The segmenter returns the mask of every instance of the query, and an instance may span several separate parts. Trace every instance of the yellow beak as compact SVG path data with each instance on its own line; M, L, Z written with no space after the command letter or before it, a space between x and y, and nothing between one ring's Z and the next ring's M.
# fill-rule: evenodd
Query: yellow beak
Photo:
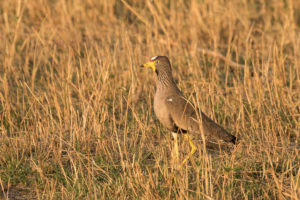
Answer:
M151 67L154 72L156 71L155 62L151 61L146 63L142 65L140 66L142 67Z

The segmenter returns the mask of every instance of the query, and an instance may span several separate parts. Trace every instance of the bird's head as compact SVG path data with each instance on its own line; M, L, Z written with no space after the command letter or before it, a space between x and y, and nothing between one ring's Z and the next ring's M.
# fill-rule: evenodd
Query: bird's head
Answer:
M161 73L171 73L171 65L169 60L168 57L164 56L155 56L150 59L150 61L140 66L143 67L152 68L152 69L158 76Z

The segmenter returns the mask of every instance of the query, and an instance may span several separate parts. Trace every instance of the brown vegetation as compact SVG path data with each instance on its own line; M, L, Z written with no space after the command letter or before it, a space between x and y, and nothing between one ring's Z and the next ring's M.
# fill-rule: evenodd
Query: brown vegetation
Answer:
M21 199L197 199L297 199L300 195L299 143L300 115L300 1L269 1L257 0L239 1L181 0L177 1L101 0L38 0L34 1L2 0L0 6L0 198ZM221 151L218 155L207 154L199 142L197 154L180 170L175 170L171 163L172 135L155 119L152 106L155 75L149 70L140 70L138 66L157 54L169 56L173 66L174 76L184 94L214 120L241 138L240 144L229 154ZM188 152L188 143L179 137L180 151L182 159Z

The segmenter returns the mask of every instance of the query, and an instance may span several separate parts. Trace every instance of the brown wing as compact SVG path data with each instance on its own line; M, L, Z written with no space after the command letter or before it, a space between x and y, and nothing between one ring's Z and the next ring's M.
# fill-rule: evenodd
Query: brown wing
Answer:
M168 96L166 100L166 105L172 120L173 120L176 125L177 126L182 129L186 129L185 130L198 132L199 131L199 127L198 123L196 110L195 110L193 105L182 96L176 95L172 96Z
M200 128L199 123L202 119L202 124L203 130L205 135L209 137L213 137L224 140L224 141L229 142L235 143L236 137L227 132L224 128L220 126L213 121L203 113L199 111L199 113L195 108L192 103L191 103L182 96L174 95L175 96L170 96L166 99L166 103L171 119L175 122L176 126L182 129L194 132L200 133Z

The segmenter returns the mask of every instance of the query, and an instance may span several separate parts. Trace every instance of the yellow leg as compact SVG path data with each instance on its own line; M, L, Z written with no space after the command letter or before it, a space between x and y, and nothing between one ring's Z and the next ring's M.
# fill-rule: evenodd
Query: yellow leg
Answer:
M172 133L174 140L174 147L173 151L174 151L176 157L175 158L177 163L179 159L178 143L177 137L177 133L172 132Z
M185 138L188 140L191 147L191 151L190 152L186 157L182 163L182 165L186 163L189 158L194 154L197 148L196 147L193 143L191 139L189 138L188 134L185 134Z

